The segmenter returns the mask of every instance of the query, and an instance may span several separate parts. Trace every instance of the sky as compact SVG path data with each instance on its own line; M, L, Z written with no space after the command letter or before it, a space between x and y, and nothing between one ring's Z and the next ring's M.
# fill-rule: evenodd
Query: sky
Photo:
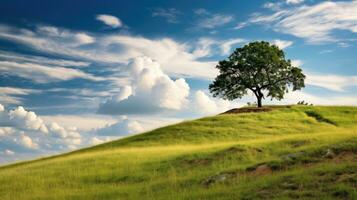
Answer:
M207 87L218 73L215 68L218 61L227 58L233 50L253 41L264 40L276 45L286 52L286 57L292 60L293 65L301 67L306 76L305 87L302 91L289 92L282 101L265 99L263 104L295 104L301 100L318 105L357 105L357 65L356 61L357 45L357 1L278 0L274 1L248 0L204 1L168 0L146 1L107 1L81 0L76 1L4 0L0 2L0 164L15 162L71 151L153 129L165 125L219 113L231 108L243 106L255 101L253 94L231 102L211 97Z

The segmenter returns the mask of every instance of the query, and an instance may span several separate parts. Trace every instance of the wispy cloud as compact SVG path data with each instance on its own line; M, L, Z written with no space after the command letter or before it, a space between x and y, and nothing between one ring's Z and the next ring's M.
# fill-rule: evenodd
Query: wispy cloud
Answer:
M306 80L306 84L320 87L328 89L334 91L341 92L346 91L347 86L348 87L356 87L357 85L357 76L346 76L327 74L322 75L314 74L307 74Z
M34 89L30 89L11 87L0 87L0 102L4 104L21 104L23 100L23 96L24 96L36 93L40 93L42 91Z
M303 38L312 43L331 42L339 41L344 39L337 36L332 33L337 30L343 30L357 33L357 1L345 2L328 2L324 2L311 6L301 5L303 6L282 9L271 15L261 15L259 14L254 16L250 19L250 23L264 24L270 24L276 31L293 35L297 37Z
M169 9L161 8L154 8L156 9L152 9L152 17L159 17L163 18L169 23L177 23L179 22L178 17L180 15L182 15L182 12L174 8L167 8Z
M6 61L0 61L0 71L4 74L14 75L31 80L38 83L44 83L60 81L68 80L76 78L89 79L87 80L98 81L103 80L103 79L76 69L61 67L46 66L37 64L29 63L21 63Z
M22 44L44 53L68 57L86 62L91 62L123 64L128 63L130 59L141 56L148 56L158 61L163 66L163 70L174 76L184 76L211 77L215 75L214 62L204 61L199 61L197 56L192 54L189 50L193 47L185 43L180 43L170 38L152 39L136 36L117 34L98 35L90 34L94 39L90 49L85 47L78 41L72 39L79 32L54 27L50 29L47 27L45 32L42 27L35 30L21 29L4 25L0 25L0 38ZM78 70L73 69L71 74ZM57 35L63 35L59 38ZM45 64L40 64L44 66Z
M289 4L299 4L304 2L304 0L286 0L286 3Z
M273 40L272 43L273 44L277 46L281 49L284 49L292 45L293 43L294 42L290 41L275 39L277 40Z
M200 18L197 23L197 27L207 29L212 29L221 26L223 26L233 21L234 18L233 15L222 14L218 13L212 13L206 10L207 9L200 8L200 9L193 10L195 14L200 17Z

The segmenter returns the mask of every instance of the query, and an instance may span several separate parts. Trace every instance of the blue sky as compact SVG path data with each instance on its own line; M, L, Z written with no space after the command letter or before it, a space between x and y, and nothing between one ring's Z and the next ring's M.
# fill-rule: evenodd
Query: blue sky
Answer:
M278 0L272 1L183 1L36 1L4 0L0 4L0 164L68 151L152 129L159 126L197 117L216 114L230 108L244 105L255 100L252 95L230 102L213 98L206 89L217 73L214 67L218 61L227 57L233 49L257 40L267 40L285 50L287 56L307 74L306 87L302 91L290 92L282 102L264 100L266 104L295 103L302 100L315 104L330 105L357 105L357 72L355 55L357 51L357 1Z

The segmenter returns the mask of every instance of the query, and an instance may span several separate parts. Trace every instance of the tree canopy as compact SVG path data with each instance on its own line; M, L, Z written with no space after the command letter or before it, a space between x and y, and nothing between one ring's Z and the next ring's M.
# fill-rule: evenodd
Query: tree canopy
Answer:
M298 90L304 87L305 76L300 68L291 64L291 60L285 58L285 53L276 46L264 41L258 41L249 43L241 48L237 48L227 59L220 61L216 67L219 71L219 75L215 79L209 86L209 90L215 97L217 96L227 100L233 100L242 97L247 94L249 90L256 96L258 108L262 106L262 99L269 97L280 100L283 99L285 93L291 88L293 91Z

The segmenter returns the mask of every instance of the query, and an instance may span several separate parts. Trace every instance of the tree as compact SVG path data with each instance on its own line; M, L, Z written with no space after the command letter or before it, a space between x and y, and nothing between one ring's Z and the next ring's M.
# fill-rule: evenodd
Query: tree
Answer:
M220 61L216 67L219 71L219 75L215 79L209 86L210 91L214 97L218 96L227 100L232 100L243 97L249 90L253 92L257 99L257 106L262 107L262 99L265 99L265 96L281 100L291 86L293 91L298 90L304 87L305 76L299 67L292 66L291 61L285 58L285 53L275 45L272 45L264 41L256 41L248 44L241 48L237 48L227 59Z

